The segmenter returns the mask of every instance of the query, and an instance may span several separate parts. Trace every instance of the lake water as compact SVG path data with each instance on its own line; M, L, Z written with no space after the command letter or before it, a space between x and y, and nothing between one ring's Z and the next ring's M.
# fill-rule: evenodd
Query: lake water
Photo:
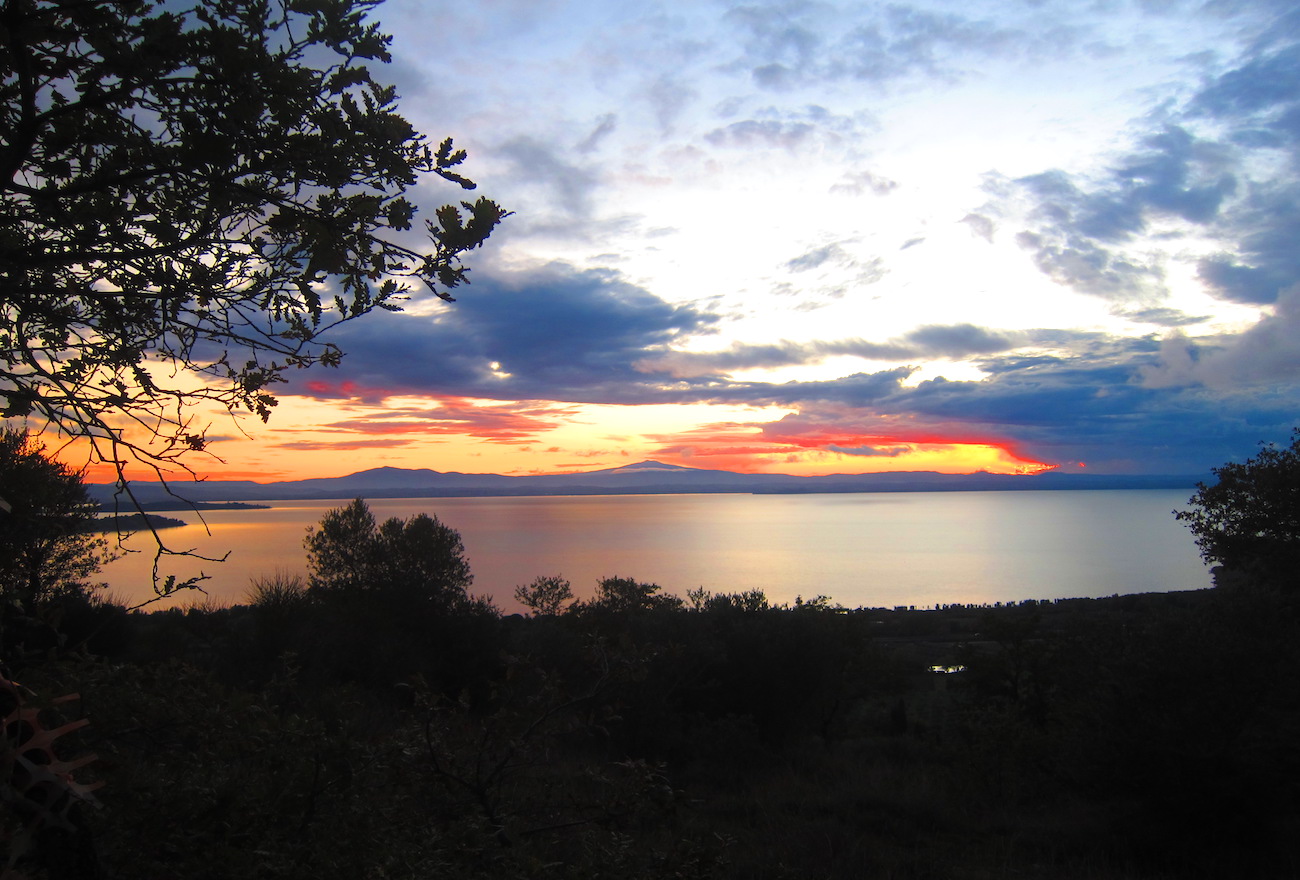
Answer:
M514 612L513 588L543 574L568 577L579 597L592 595L599 577L624 576L657 583L678 596L700 586L719 593L761 588L774 603L823 595L849 607L925 606L1185 590L1211 586L1190 533L1170 513L1185 506L1190 490L943 492L799 495L669 495L554 497L383 499L368 502L378 520L429 512L460 532L475 578L473 593L492 596L503 611ZM243 602L252 577L305 571L304 530L347 500L271 502L271 509L206 511L208 534L194 513L167 513L192 524L161 532L172 549L194 549L212 557L230 551L223 564L186 559L164 560L163 572L187 576L205 571L207 592L217 603ZM133 604L149 597L152 552L140 552L110 563L102 572L112 594ZM150 550L148 538L137 535L126 546Z

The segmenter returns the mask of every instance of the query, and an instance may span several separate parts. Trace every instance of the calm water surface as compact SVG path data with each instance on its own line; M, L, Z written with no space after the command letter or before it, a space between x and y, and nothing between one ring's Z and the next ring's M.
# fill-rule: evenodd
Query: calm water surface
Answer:
M848 607L973 603L1196 589L1211 585L1188 530L1170 512L1185 505L1189 490L878 493L809 495L673 495L495 498L382 499L368 502L377 519L429 512L460 532L475 578L472 592L492 596L504 611L516 611L512 590L540 575L562 574L581 597L592 594L600 577L618 575L654 582L679 595L701 586L718 593L760 588L776 603L823 594ZM205 571L207 593L220 603L243 602L251 579L277 572L304 572L304 530L345 500L272 502L268 510L207 511L208 535L193 513L167 513L192 524L162 532L172 549L195 549L211 557L230 551L227 562L164 561L164 572L187 576ZM113 594L134 604L150 596L151 553L134 553L110 564L102 573ZM126 546L149 549L148 541L136 535Z

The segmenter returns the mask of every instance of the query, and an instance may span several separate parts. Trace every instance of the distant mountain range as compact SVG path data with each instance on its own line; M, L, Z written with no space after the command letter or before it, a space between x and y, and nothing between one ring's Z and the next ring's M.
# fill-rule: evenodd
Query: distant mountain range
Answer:
M933 472L908 472L814 476L737 473L645 461L625 466L582 473L530 476L448 473L427 469L375 468L340 477L261 483L249 481L174 482L175 493L192 502L211 502L363 498L564 495L730 493L818 493L997 490L1122 489L1192 489L1204 476L1172 475L1105 475L1051 472L1034 475L1000 475L985 473L950 475ZM155 504L172 498L157 483L134 482L131 489L143 504ZM89 484L90 496L103 502L112 498L113 484Z

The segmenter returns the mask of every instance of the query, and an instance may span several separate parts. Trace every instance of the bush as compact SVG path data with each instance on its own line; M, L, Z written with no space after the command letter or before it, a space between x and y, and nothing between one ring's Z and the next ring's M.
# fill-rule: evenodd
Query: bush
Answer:
M0 485L7 510L0 506L0 591L7 599L20 601L27 609L69 596L85 597L100 585L87 582L113 555L104 537L91 533L98 507L88 496L81 473L47 455L44 445L23 431L6 429L0 433Z
M277 571L268 576L262 576L251 580L246 598L249 604L259 609L279 611L290 611L303 605L309 599L307 585L301 576L283 571Z
M674 595L660 593L662 589L658 584L638 582L631 578L621 577L607 577L599 580L596 598L589 603L590 607L617 612L628 612L662 610L677 610L683 607L683 601Z
M516 587L514 594L515 599L531 611L533 616L555 616L563 611L565 604L574 599L570 582L561 576L538 576L528 585L520 585Z
M1239 580L1243 574L1250 579L1268 582L1294 582L1294 572L1300 564L1300 429L1296 429L1291 446L1265 445L1256 456L1241 463L1230 463L1212 470L1218 479L1215 485L1198 484L1198 491L1190 500L1193 510L1175 511L1175 516L1188 524L1206 562L1221 565Z
M366 503L359 497L346 506L329 511L317 527L309 529L305 542L308 556L310 592L317 596L370 594L381 595L444 611L462 608L473 602L466 591L473 579L459 534L433 517L421 513L407 520L393 517L378 526Z

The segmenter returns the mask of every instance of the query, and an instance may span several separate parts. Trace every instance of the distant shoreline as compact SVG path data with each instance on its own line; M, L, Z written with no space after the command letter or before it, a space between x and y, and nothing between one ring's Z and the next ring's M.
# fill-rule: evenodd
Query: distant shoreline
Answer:
M270 509L270 505L262 503L255 503L240 501L200 501L190 502L178 499L146 501L140 505L140 509L146 511L194 511L217 510L247 510ZM120 504L119 507L130 510L134 510L131 504ZM123 518L137 515L136 513L119 515ZM101 512L105 514L111 513L103 509L105 505L101 504Z
M259 503L232 501L197 501L192 504L147 502L141 504L146 511L221 510L248 510L273 509L277 502L334 501L361 498L367 500L387 499L468 498L622 497L644 495L740 495L763 496L783 495L916 494L939 494L969 492L1027 492L1158 491L1196 491L1195 485L1171 484L1129 485L985 486L892 487L865 489L823 487L754 489L661 488L653 487L628 489L612 487L573 488L549 491L530 489L405 489L383 488L357 489L332 493L278 494L259 495Z
M175 528L189 525L186 521L172 517L158 515L155 511L175 511L260 510L271 509L269 504L230 501L226 502L196 502L191 504L175 499L165 500L145 501L137 511L125 504L117 505L118 510L132 512L116 512L102 504L100 514L83 530L89 533L128 532Z
M130 514L101 516L90 522L84 530L89 533L132 532L142 531L150 528L155 530L181 527L188 524L183 520L151 514L134 513Z
M928 472L894 472L874 474L843 474L806 477L776 474L750 474L647 463L593 472L534 476L446 473L425 469L376 468L340 477L261 483L249 481L204 481L183 485L169 485L166 491L151 483L133 483L132 492L147 510L186 509L186 504L176 497L193 500L198 508L215 502L231 507L241 502L326 500L344 498L437 498L735 494L761 495L992 491L1110 490L1177 489L1191 493L1204 477L1192 475L1115 475L1054 472L1036 475L1006 475L983 473L957 475ZM92 496L105 501L113 495L114 485L89 484Z

